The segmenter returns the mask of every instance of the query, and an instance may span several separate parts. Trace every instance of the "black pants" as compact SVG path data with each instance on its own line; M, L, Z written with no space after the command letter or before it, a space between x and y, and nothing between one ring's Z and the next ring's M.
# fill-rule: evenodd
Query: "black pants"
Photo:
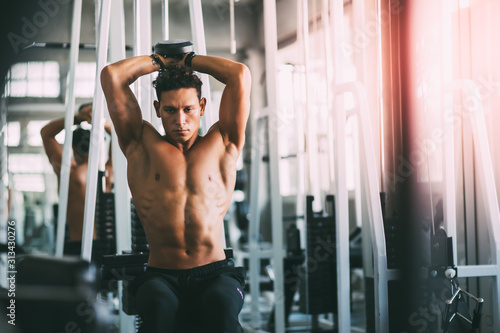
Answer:
M233 259L225 259L214 263L186 270L176 270L147 267L146 272L134 280L131 292L135 292L136 306L143 323L139 331L148 333L159 332L190 332L195 328L207 333L233 333L242 332L238 320L238 315L243 305L244 296L243 291L245 280L245 271L243 267L234 267Z

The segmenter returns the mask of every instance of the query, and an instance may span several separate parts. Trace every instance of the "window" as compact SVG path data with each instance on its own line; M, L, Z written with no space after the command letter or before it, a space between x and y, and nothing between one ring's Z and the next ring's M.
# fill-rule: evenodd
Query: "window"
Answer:
M60 94L60 85L59 64L54 61L48 61L46 62L36 62L18 63L12 66L8 74L6 86L7 95L11 97L58 97Z
M23 192L45 192L45 180L43 174L13 174L13 182L15 185L16 191Z
M38 146L36 147L42 146L42 141L40 133L41 129L47 122L48 121L30 121L27 126L27 130L28 144L30 146Z
M9 122L7 126L7 145L10 147L15 147L19 145L20 141L20 123L17 121L12 121L14 122Z
M82 62L77 64L75 74L75 82L74 91L76 97L92 97L94 94L96 75L96 62Z

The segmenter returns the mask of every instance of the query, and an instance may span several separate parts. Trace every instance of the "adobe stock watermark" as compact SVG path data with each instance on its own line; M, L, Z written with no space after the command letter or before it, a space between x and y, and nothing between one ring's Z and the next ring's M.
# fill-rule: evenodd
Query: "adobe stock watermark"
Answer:
M396 163L396 169L391 173L387 174L386 185L388 189L395 191L396 184L402 183L417 171L419 167L426 164L431 155L435 154L445 141L454 138L448 137L443 127L437 127L430 130L426 133L425 137L416 141L415 147L408 156L408 159L399 154ZM488 80L482 77L475 80L476 86L474 91L467 94L458 102L450 103L442 108L441 118L442 124L450 124L455 128L465 121L470 121L473 117L477 116L476 112L483 112L483 117L487 114L486 110L482 110L482 105L494 95L500 93L500 82ZM441 102L446 95L452 96L451 93L458 90L454 88L449 88L444 90L441 95L429 100L438 105L427 105L428 108L438 109Z
M352 43L342 42L340 46L342 51L346 56L350 56L361 53L373 40L379 36L379 27L383 27L388 25L390 21L390 16L394 14L399 14L403 9L400 1L392 1L389 9L383 10L380 12L380 16L378 16L374 13L371 14L372 19L368 21L362 29L355 27L353 32Z
M36 11L30 19L25 16L21 17L22 26L20 32L8 32L7 37L12 47L16 54L24 47L30 44L30 39L35 37L39 33L39 29L42 28L48 24L50 18L55 17L59 12L61 4L62 5L70 4L71 0L39 0L37 3L41 10Z
M16 324L16 273L17 275L16 266L16 234L15 221L11 220L13 221L8 221L8 225L7 230L8 236L7 249L8 247L7 258L7 267L8 269L7 274L8 274L7 278L8 286L7 295L9 299L7 310L8 324L15 326Z

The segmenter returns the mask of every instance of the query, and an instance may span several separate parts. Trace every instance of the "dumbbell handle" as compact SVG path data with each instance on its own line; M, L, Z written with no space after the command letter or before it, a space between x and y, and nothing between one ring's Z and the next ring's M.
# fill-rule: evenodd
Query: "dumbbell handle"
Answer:
M188 53L193 52L194 48L192 42L188 40L178 39L171 40L167 40L159 42L154 46L153 52L162 56L166 58L178 56Z

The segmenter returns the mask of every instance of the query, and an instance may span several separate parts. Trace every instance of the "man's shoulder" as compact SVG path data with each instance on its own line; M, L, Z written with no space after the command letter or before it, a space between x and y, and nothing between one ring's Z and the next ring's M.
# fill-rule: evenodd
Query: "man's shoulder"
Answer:
M156 142L162 141L162 137L160 134L152 124L148 122L143 120L142 124L143 128L142 130L142 134L139 141L137 141L131 144L129 148L129 152L130 152L134 151L143 147L147 147L155 143Z
M215 122L210 128L206 134L203 138L203 141L206 141L209 145L215 149L219 149L225 155L229 155L234 157L238 157L240 152L234 144L228 140L227 134L223 132L219 125L219 122Z

